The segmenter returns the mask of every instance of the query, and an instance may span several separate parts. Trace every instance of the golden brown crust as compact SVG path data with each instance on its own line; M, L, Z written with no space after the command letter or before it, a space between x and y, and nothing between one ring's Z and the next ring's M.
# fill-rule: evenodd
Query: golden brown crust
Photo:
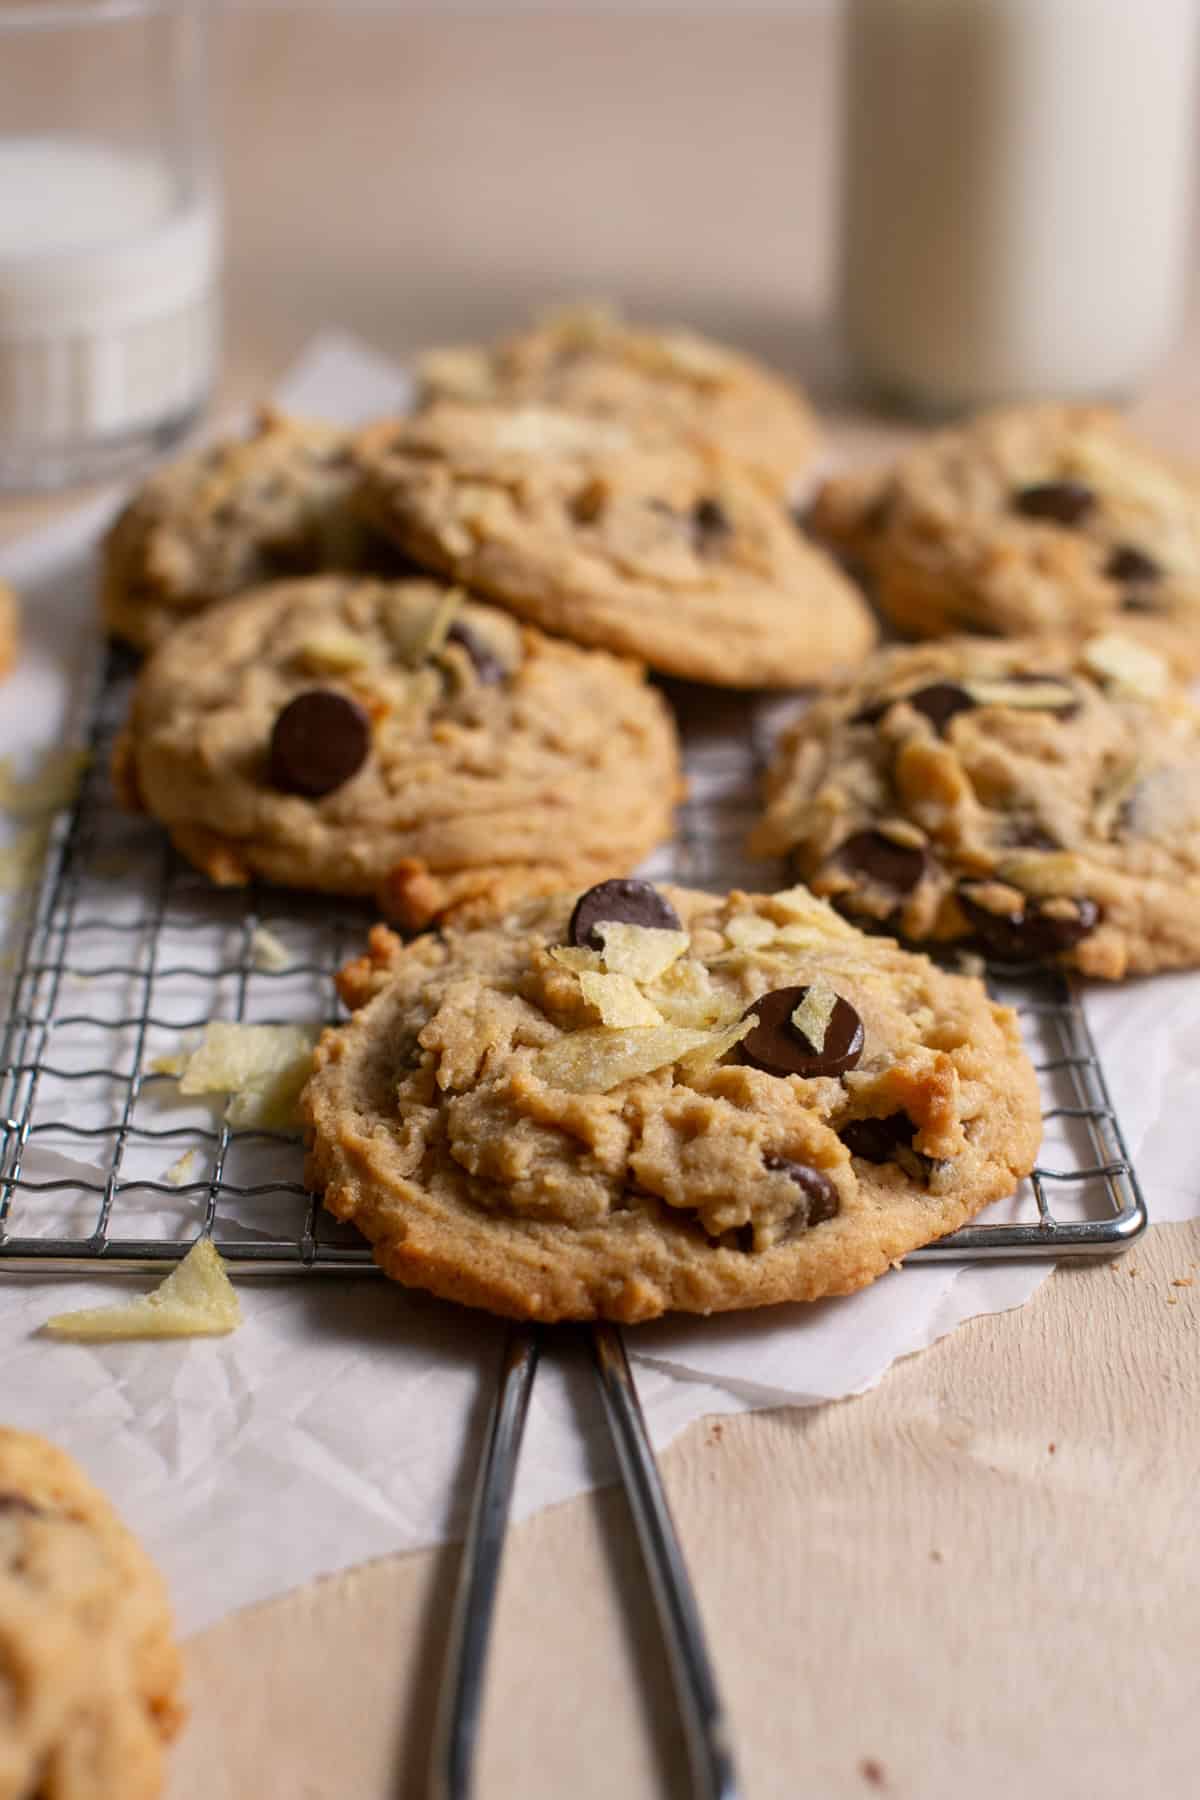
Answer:
M150 1800L163 1792L163 1748L182 1723L180 1656L174 1644L165 1589L159 1574L103 1496L59 1449L28 1434L0 1428L0 1792L14 1800Z
M542 1055L595 1025L568 969L546 951L563 940L574 895L533 903L496 927L403 944L385 929L372 933L367 955L343 973L342 994L356 1016L322 1037L302 1104L309 1130L308 1178L334 1214L365 1231L386 1274L454 1300L517 1317L646 1319L670 1309L710 1312L855 1291L916 1245L948 1232L1013 1188L1032 1163L1041 1133L1037 1087L1013 1014L991 1004L979 982L945 974L887 941L865 938L800 890L784 895L712 897L667 888L720 1005L738 1011L775 986L826 977L861 1013L866 1045L860 1064L843 1077L775 1078L730 1056L704 1067L680 1063L605 1089L556 1086ZM840 1134L848 1121L902 1115L912 1124L911 1144L880 1165L851 1153ZM777 1157L816 1169L838 1196L837 1214L802 1230L792 1218L797 1192ZM761 941L747 950L734 943L748 928Z

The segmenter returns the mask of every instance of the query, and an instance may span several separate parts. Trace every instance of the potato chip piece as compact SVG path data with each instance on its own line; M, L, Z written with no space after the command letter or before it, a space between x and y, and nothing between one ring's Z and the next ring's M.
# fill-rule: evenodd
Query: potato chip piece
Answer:
M583 997L599 1011L602 1023L611 1028L662 1025L662 1015L628 975L619 973L597 973L583 970L578 977Z
M586 947L564 946L559 945L550 947L549 954L552 959L576 973L587 970L603 973L604 961L599 952Z
M741 1004L737 997L714 987L708 967L689 957L670 966L648 994L665 1019L677 1025L709 1030L723 1026L740 1015Z
M155 1290L128 1301L56 1315L47 1321L44 1329L50 1336L86 1342L229 1334L242 1322L240 1304L221 1259L209 1238L201 1238Z
M797 885L790 889L782 890L771 896L771 906L783 912L789 921L809 923L824 936L849 937L857 935L857 929L840 917L828 903L816 896L805 886Z
M823 1051L829 1024L838 1001L838 996L830 985L818 976L808 987L805 998L791 1013L791 1022L819 1054Z
M667 1067L708 1040L713 1034L665 1024L624 1029L592 1028L567 1034L541 1050L533 1061L533 1073L549 1085L569 1092L608 1092L615 1087Z
M1119 694L1127 694L1138 698L1153 699L1161 695L1167 686L1168 672L1164 660L1154 651L1117 633L1108 633L1087 642L1081 659L1090 672Z
M1051 679L1023 682L1011 681L1000 678L990 680L974 679L963 682L964 689L979 706L1005 707L1018 710L1063 710L1075 703L1074 691L1067 683Z
M260 925L252 933L250 946L252 962L255 968L267 972L278 973L289 967L292 959L289 951L281 939L267 928Z
M314 1027L295 1025L255 1025L215 1021L208 1024L199 1047L189 1056L180 1076L180 1092L186 1096L221 1092L232 1096L225 1118L232 1126L284 1130L296 1128L296 1101L311 1070L311 1055L317 1033ZM164 1057L154 1064L155 1072L176 1073Z
M455 617L466 597L463 588L449 588L431 605L414 606L406 596L398 594L388 596L383 607L383 612L389 634L402 661L415 671L442 648Z
M689 950L690 938L687 932L613 921L602 921L594 928L604 943L603 958L605 968L610 972L627 976L638 982L652 982Z
M299 646L297 659L307 671L315 674L347 672L367 665L375 660L370 645L363 639L347 632L332 628L312 635Z
M199 1148L192 1148L187 1150L166 1169L162 1178L168 1184L174 1187L181 1187L200 1177L204 1164Z
M739 949L752 949L761 947L773 941L778 934L779 928L774 922L755 913L732 917L724 927L724 934L730 943Z
M758 1022L757 1015L751 1014L745 1017L740 1017L720 1032L710 1034L705 1042L679 1060L679 1071L686 1080L693 1080L707 1072L713 1065L748 1034Z
M0 892L15 893L32 885L40 874L49 844L50 826L40 820L23 828L10 844L0 850Z
M33 819L64 810L74 802L82 776L91 761L90 753L82 749L52 748L46 751L36 772L29 777L19 778L14 775L11 758L0 759L0 808L17 818Z

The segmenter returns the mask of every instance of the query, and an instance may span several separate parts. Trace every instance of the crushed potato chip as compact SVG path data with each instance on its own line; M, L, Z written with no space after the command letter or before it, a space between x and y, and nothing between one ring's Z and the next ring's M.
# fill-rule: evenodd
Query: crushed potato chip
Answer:
M154 1072L180 1076L180 1092L187 1096L217 1093L231 1096L225 1117L233 1127L287 1131L296 1128L296 1102L311 1069L311 1056L317 1029L298 1025L255 1025L215 1021L208 1023L201 1044L188 1055L156 1058L151 1067Z
M712 1035L695 1050L683 1056L679 1061L679 1072L689 1081L703 1074L753 1029L758 1022L758 1016L752 1013L747 1016L739 1018L721 1031Z
M567 1034L539 1051L533 1063L533 1073L550 1086L570 1092L607 1092L625 1082L643 1077L670 1065L711 1038L709 1033L666 1024L625 1029L593 1028Z
M762 947L772 942L778 934L779 927L772 921L754 913L732 917L724 927L724 934L729 943L740 949L753 949Z
M665 1019L674 1024L702 1029L723 1027L740 1014L740 1004L736 996L715 988L706 965L687 957L671 965L648 993Z
M564 946L559 945L550 947L549 954L553 960L577 974L585 970L603 972L604 961L600 953L586 947Z
M129 1301L57 1315L46 1321L45 1332L58 1338L92 1342L227 1334L241 1323L240 1304L218 1253L208 1238L201 1238L155 1290Z
M307 670L315 674L347 672L364 666L373 660L370 646L361 638L342 630L330 629L307 638L299 647L297 658Z
M291 962L290 953L282 940L267 928L260 925L254 931L251 938L251 957L255 968L267 972L278 973L289 967Z
M163 1179L171 1186L181 1187L198 1178L203 1167L203 1159L198 1148L191 1148L185 1152L170 1165L164 1173Z
M791 1013L791 1022L819 1055L823 1051L830 1022L838 1001L838 996L826 981L818 976L808 987L804 1000Z
M624 975L638 982L652 982L689 950L690 938L687 932L612 921L601 921L595 928L604 943L603 962L608 972Z
M1168 674L1164 660L1154 651L1117 633L1107 633L1088 642L1082 654L1082 660L1089 671L1118 692L1152 700L1162 694L1167 686Z
M598 1010L603 1026L616 1028L662 1025L662 1015L628 975L621 973L598 973L583 970L578 977L584 999Z
M400 595L387 596L383 610L388 632L402 661L414 670L419 669L442 648L454 619L465 598L464 590L457 588L447 589L432 605L416 607Z
M840 917L827 902L817 897L805 886L797 885L792 888L780 891L771 896L772 907L783 912L790 922L811 924L824 937L849 937L857 935L856 928Z
M1064 708L1074 702L1074 693L1068 684L1050 679L1039 681L1019 682L996 679L992 680L968 680L963 683L964 689L978 705L1005 707L1021 710L1055 710Z

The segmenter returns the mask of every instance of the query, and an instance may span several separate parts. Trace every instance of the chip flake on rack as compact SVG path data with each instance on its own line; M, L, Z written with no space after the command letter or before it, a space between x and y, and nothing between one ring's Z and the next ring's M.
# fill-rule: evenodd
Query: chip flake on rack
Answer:
M319 1026L283 1025L257 1025L211 1020L198 1047L154 1059L151 1072L178 1077L182 1096L224 1094L231 1097L225 1115L232 1127L287 1131L297 1129L296 1102L311 1069L311 1054L319 1032Z
M99 1342L230 1334L242 1322L241 1307L222 1260L209 1238L201 1238L155 1290L128 1301L56 1315L45 1322L44 1331L55 1338L82 1342Z

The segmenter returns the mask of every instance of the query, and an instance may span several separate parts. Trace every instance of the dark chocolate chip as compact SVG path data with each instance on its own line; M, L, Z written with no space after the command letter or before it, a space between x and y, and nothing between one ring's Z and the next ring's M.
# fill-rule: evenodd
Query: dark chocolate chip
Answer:
M957 684L948 682L936 682L928 685L907 696L907 703L928 718L938 732L943 734L947 724L960 712L972 709L976 703L968 692Z
M1122 545L1115 548L1106 563L1104 573L1113 580L1122 583L1152 583L1161 579L1162 571L1156 560L1134 545Z
M603 949L603 940L595 928L602 923L627 923L644 927L675 930L683 929L676 911L650 882L629 878L617 878L605 881L587 890L577 902L570 919L567 936L572 945L599 950Z
M1016 511L1027 517L1072 526L1079 524L1095 506L1095 496L1091 488L1081 482L1066 479L1029 485L1017 490L1013 496L1013 505Z
M465 650L474 668L477 678L482 685L495 685L505 680L508 672L504 664L468 625L455 621L447 631L447 641L455 643Z
M271 784L282 791L317 798L334 791L356 774L366 760L370 747L370 722L364 710L352 699L331 689L312 689L297 696L280 712L271 735L269 756Z
M1024 897L1004 912L993 911L971 896L965 884L959 886L957 898L984 952L1003 962L1040 961L1068 951L1094 929L1100 918L1100 910L1095 901L1086 896L1071 896L1074 917L1057 916L1046 911L1046 902L1032 897Z
M836 859L841 866L864 876L874 883L900 894L907 894L917 887L925 871L928 859L923 847L897 843L876 829L866 829L853 834L843 841L836 852Z
M882 1118L864 1118L850 1121L841 1127L839 1136L851 1155L874 1164L883 1164L893 1160L897 1148L910 1146L916 1131L915 1122L905 1113L901 1111Z
M719 501L709 497L702 497L693 506L691 516L694 545L700 554L708 554L731 532L732 526L727 514Z
M828 1175L810 1165L793 1161L779 1156L768 1155L763 1160L768 1170L786 1173L800 1192L801 1198L792 1221L792 1230L804 1230L837 1215L840 1203L836 1187Z
M756 1015L759 1022L738 1045L743 1059L768 1073L781 1076L796 1075L807 1078L840 1075L855 1067L861 1056L865 1039L861 1020L855 1008L839 996L830 1017L822 1047L818 1049L792 1021L792 1014L810 992L807 986L793 986L772 991L760 997L745 1010Z

